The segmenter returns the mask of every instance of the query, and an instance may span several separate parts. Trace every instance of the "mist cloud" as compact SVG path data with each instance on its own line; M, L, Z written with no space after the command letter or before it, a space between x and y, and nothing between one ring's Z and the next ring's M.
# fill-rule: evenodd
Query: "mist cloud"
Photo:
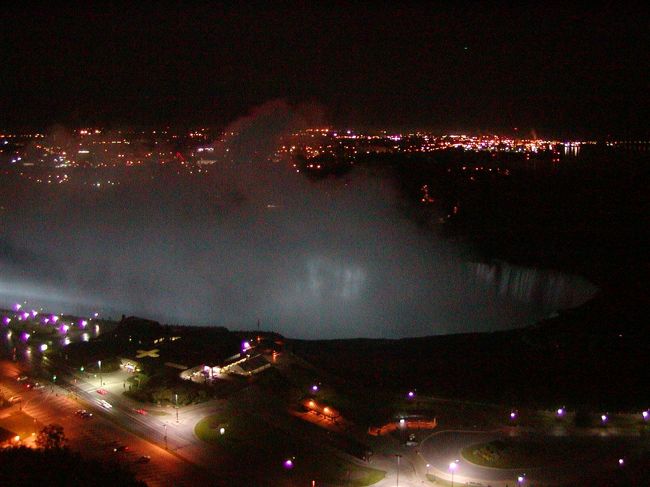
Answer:
M567 300L536 299L536 281L547 282L549 275L535 271L510 294L493 270L465 262L456 248L417 227L398 209L398 198L390 181L356 172L346 177L314 182L269 159L281 136L319 120L318 110L297 108L278 101L263 106L225 130L236 134L215 145L220 160L206 177L153 177L146 171L135 172L119 186L99 191L78 188L33 186L21 189L21 201L4 215L0 238L0 299L6 302L20 297L76 313L98 307L106 315L134 314L173 323L226 326L230 328L254 328L259 318L263 328L300 338L395 337L498 329L521 325L562 306L580 303L594 290L584 282L567 277L561 284L577 291Z

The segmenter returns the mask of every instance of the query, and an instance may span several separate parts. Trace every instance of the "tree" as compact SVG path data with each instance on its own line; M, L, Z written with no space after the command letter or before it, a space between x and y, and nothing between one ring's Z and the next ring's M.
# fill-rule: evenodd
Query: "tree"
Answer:
M40 431L36 439L36 443L38 447L46 450L53 449L60 449L64 447L67 440L65 436L63 426L56 424L49 424Z

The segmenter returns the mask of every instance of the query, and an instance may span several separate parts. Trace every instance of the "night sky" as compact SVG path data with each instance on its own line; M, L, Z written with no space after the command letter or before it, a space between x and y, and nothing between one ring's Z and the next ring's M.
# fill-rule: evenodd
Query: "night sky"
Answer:
M4 128L45 128L55 123L74 125L226 124L259 104L275 99L315 107L328 124L359 128L427 128L443 131L464 130L474 132L500 131L555 136L647 135L650 28L647 9L611 3L611 7L585 10L540 2L535 6L508 8L496 3L474 7L454 7L432 4L365 4L353 6L319 3L316 7L286 6L274 10L262 3L248 2L228 7L211 5L140 3L132 6L80 5L55 7L29 4L2 8L0 36L0 126Z

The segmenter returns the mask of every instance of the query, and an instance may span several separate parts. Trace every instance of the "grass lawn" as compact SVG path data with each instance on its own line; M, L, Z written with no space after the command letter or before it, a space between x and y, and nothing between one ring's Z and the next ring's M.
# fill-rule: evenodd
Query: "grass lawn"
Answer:
M428 481L437 485L451 486L451 482L440 478L436 478L434 475L430 474L426 474L426 477Z
M465 448L462 452L463 457L472 463L488 467L499 468L537 467L549 461L553 462L552 456L542 442L533 442L513 441L506 439L504 440L497 440L486 443L478 444Z
M519 438L506 438L484 443L472 445L462 450L462 456L468 461L479 465L496 468L531 468L552 465L578 464L599 461L613 454L617 451L627 451L625 439L589 437L521 437Z
M168 416L170 413L164 411L156 410L158 409L155 409L151 410L147 410L147 412L149 415L156 416Z
M195 434L204 441L225 447L231 453L249 462L256 463L260 469L271 468L281 464L283 457L281 455L291 452L295 454L295 474L316 479L334 485L348 485L352 487L362 487L372 485L385 477L384 471L352 463L342 459L325 449L313 448L313 445L307 445L279 430L275 430L254 415L236 413L231 410L205 417L195 425ZM282 452L278 451L278 444L285 448ZM223 435L219 432L222 427L226 430Z

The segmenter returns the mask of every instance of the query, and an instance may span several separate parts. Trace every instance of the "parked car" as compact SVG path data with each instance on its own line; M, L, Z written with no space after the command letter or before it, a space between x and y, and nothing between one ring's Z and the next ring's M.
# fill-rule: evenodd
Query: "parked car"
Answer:
M105 395L108 394L108 391L102 388L100 390L99 388L96 392L101 395Z
M147 411L141 408L137 409L134 410L134 411L139 414L143 415L147 415L148 414Z
M144 455L138 458L137 463L146 464L144 463L149 463L151 458L149 455Z
M22 376L18 376L16 380L19 382L24 381L28 379L28 376L24 375L20 375Z
M125 445L119 445L113 448L113 452L124 452L129 450L129 447Z

